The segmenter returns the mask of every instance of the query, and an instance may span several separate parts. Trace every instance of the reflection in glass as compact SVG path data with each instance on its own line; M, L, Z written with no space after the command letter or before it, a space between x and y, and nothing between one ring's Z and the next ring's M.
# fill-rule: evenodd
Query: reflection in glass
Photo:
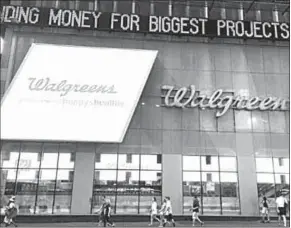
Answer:
M256 158L256 168L257 172L273 172L273 163L272 158Z
M41 170L40 173L39 183L38 190L39 194L54 194L56 179L56 170L50 169L46 170Z
M35 211L36 214L52 214L53 208L53 198L54 198L53 194L47 193L49 194L39 194L37 198L37 205Z
M58 144L44 144L43 153L41 161L41 168L57 168L58 154Z
M29 195L25 195L21 194L23 195L16 195L16 202L18 206L19 211L17 212L20 214L24 214L22 215L29 214L34 214L35 202L36 195L34 194Z
M117 167L117 154L97 154L96 152L95 159L95 169L116 169Z
M76 144L72 144L71 143L67 144L60 144L59 149L59 161L58 168L70 168L70 169L74 167L75 157L76 148Z
M220 191L219 176L217 172L202 172L202 184L203 204L203 214L220 214L221 210L220 205Z
M95 170L93 192L94 190L94 194L103 194L107 195L108 194L112 194L116 192L116 181L117 175L116 170Z
M20 143L5 143L2 145L1 152L1 157L0 155L1 161L1 167L4 168L16 168L18 164L20 147Z
M35 194L37 188L38 172L39 174L38 170L28 169L24 169L22 170L18 170L17 181L16 186L16 190L17 194Z
M274 169L275 173L289 173L289 159L287 158L273 158L274 165Z
M161 155L141 155L141 169L148 170L161 170L161 161L162 163Z
M276 213L275 198L275 192L274 175L272 174L262 173L258 173L257 176L257 184L258 190L259 202L261 202L264 196L266 196L270 202L270 214L274 215L278 213Z
M118 161L118 168L121 169L139 169L140 157L139 155L129 154L119 154Z
M239 214L240 212L239 196L238 187L238 183L237 174L235 173L225 173L221 172L220 175L221 187L222 207L222 213L225 214Z
M185 171L189 171L187 170L191 171L194 170L192 171L200 170L200 157L198 156L183 156L183 170Z
M127 196L121 195L117 195L116 209L116 213L119 214L137 214L138 210L138 196L130 195L125 195Z
M73 192L72 191L73 185L74 171L72 170L58 170L57 175L56 190L56 194L69 193Z
M220 170L223 171L237 171L237 169L236 158L234 157L221 157L219 158L220 162Z
M160 196L162 195L162 187L161 189L162 181L162 173L159 171L141 171L140 176L140 191L141 195Z
M39 168L40 164L40 160L42 147L42 144L38 143L26 143L22 144L22 150L20 156L20 158L18 168L28 169L31 168Z
M54 214L69 214L71 209L71 198L72 198L71 194L61 194L59 195L55 195L54 212Z
M0 204L1 214L4 214L5 212L5 208L12 194L13 196L14 194L15 188L16 170L14 169L0 169L0 175L1 189L1 193Z
M217 171L219 170L218 161L218 157L216 156L201 156L201 170L206 171Z
M139 191L139 171L131 171L127 170L129 171L118 171L118 176L117 183L118 187L117 192L118 195L125 195L123 194L130 195L138 195Z

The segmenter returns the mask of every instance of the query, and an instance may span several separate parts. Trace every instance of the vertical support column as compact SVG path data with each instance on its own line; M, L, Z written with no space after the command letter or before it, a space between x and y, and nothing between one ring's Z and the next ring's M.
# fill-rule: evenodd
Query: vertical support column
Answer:
M71 214L80 214L84 215L86 214L90 214L91 204L90 200L92 196L93 184L94 171L95 151L95 144L78 144L77 147L75 166L74 178L73 187L72 197Z
M253 146L252 133L236 133L236 145L238 165L238 171L239 187L241 210L241 214L244 216L250 216L259 215L258 195L257 186L257 180L255 159Z
M182 181L182 155L176 154L163 154L162 163L163 165L162 184L163 182L162 189L163 198L169 196L171 199L173 210L174 215L182 215L183 203Z

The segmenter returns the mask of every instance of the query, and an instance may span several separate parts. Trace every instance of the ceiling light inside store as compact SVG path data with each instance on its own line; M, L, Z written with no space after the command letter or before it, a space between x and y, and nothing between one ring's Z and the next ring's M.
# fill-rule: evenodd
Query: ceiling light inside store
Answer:
M141 105L145 105L144 101L143 103L142 101Z

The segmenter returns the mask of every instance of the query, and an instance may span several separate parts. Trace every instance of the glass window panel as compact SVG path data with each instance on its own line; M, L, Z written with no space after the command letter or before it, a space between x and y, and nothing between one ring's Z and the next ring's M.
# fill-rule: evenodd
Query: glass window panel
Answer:
M288 158L273 158L274 166L275 173L289 173L289 166L290 162Z
M168 2L169 3L168 1L159 1L155 0L154 3L154 15L161 16L169 16L169 12L168 8L169 10L168 4L169 6Z
M24 169L22 170L18 170L17 181L16 188L17 194L35 194L37 186L38 174L39 174L38 170L28 169Z
M178 16L182 17L186 15L186 0L185 1L181 0L183 1L180 0L179 2L173 2L173 16Z
M43 153L41 163L41 168L57 168L58 154L58 148L59 148L58 144L44 144Z
M115 194L116 190L116 185L117 171L115 170L95 170L93 190L95 194L102 194L106 195L111 194Z
M273 172L273 163L272 158L256 158L256 168L257 172Z
M252 123L253 131L256 132L269 132L269 116L268 112L256 111L252 111Z
M52 214L53 210L53 200L54 196L52 195L45 195L41 194L43 195L38 195L37 200L37 204L35 212L37 214Z
M16 169L0 169L1 185L1 189L3 189L5 193L5 195L14 194L15 185L16 175ZM1 191L2 193L2 190Z
M162 186L161 188L162 182L162 173L157 171L141 171L140 176L140 194L143 195L158 196L162 194Z
M234 110L230 109L232 110L229 110L222 116L218 118L217 119L218 127L218 131L222 131L233 132L234 130Z
M116 209L116 213L119 214L137 214L138 212L138 196L130 195L125 196L119 195L117 196Z
M220 170L223 171L236 171L237 169L236 157L221 157L219 158L220 162Z
M200 112L200 124L201 130L206 131L216 131L217 129L216 125L216 121L217 119L215 115L216 115L216 110L206 109L201 111Z
M141 169L157 170L161 170L162 165L161 164L162 160L161 162L161 156L163 155L141 155Z
M60 144L59 151L59 161L58 168L74 168L75 156L76 148L76 144Z
M204 171L217 171L219 170L218 161L218 157L216 156L201 156L201 169Z
M57 175L56 190L56 194L61 194L65 193L67 194L72 192L73 185L74 171L72 170L58 170Z
M112 209L112 213L115 212L115 199L116 199L115 195L105 195L107 194L102 195L98 194L94 194L93 196L92 203L92 213L94 214L98 212L99 212L100 209L103 203L103 196L104 196L107 198L105 199L109 199Z
M151 209L151 205L153 198L153 196L140 196L139 213L141 214L148 215L149 211L150 207ZM156 198L157 203L158 207L158 211L161 207L162 197L160 196L155 196Z
M286 125L285 122L285 116L284 112L276 111L271 111L269 112L270 124L271 132L280 133L286 133L287 131Z
M20 143L5 143L2 145L1 152L1 167L6 168L16 168L18 164L20 147Z
M202 183L203 203L203 214L219 214L221 213L220 200L220 193L219 174L216 172L202 172Z
M140 157L139 155L129 154L120 154L118 158L118 168L121 169L139 169Z
M16 195L16 203L18 206L18 213L21 215L34 214L35 202L36 195L34 194L30 195Z
M239 110L235 110L235 122L236 130L239 131L251 131L252 127L251 112L247 111Z
M183 156L183 170L190 170L188 171L192 170L194 171L196 170L200 170L200 157L198 156Z
M268 199L270 203L269 208L270 210L270 214L274 215L278 213L276 213L275 194L275 193L274 175L273 174L259 173L257 175L257 184L259 200L260 203L265 195Z
M138 185L139 183L139 171L118 171L118 177L117 181L118 186L127 185Z
M201 177L200 172L183 172L183 195L186 196L190 196L201 195Z
M222 213L225 214L239 214L240 212L239 192L238 191L238 181L237 174L235 173L225 173L221 172L220 175L221 186L222 206Z
M55 197L54 210L54 214L70 214L71 208L71 200L72 196L69 194L67 195L56 195Z
M95 168L98 169L116 169L117 167L117 154L97 154L96 152L95 163Z
M275 174L275 183L279 185L279 184L286 185L284 184L289 184L289 175L287 174Z
M39 168L40 164L41 153L42 149L42 144L40 143L23 143L22 146L22 150L20 156L19 164L18 168L22 168L26 169L33 168Z
M46 170L41 170L40 172L39 183L38 190L39 194L53 194L55 189L56 179L56 170L50 169Z

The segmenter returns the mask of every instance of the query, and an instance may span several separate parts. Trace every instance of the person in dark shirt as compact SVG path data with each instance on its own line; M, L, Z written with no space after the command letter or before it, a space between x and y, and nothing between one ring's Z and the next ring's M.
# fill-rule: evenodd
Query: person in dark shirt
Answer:
M267 221L268 223L270 222L269 211L269 204L267 199L264 195L262 202L261 201L262 207L262 223L265 223L265 217L267 217Z
M109 200L106 200L106 201L103 206L103 216L104 214L103 221L104 226L105 228L107 224L110 226L114 227L115 226L113 222L110 220L111 212L111 206Z
M198 199L196 195L193 200L193 207L191 209L193 213L192 212L192 216L193 226L195 226L195 221L197 220L200 224L201 226L204 225L204 221L203 223L199 218L199 212L200 204Z

